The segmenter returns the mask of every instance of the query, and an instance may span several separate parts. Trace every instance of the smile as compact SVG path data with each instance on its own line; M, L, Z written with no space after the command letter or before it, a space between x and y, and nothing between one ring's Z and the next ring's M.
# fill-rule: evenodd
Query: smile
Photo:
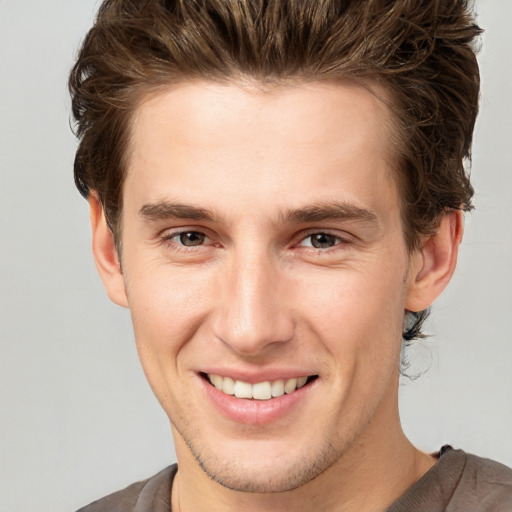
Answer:
M235 396L237 398L260 400L268 400L292 393L306 385L309 381L317 376L308 377L304 376L287 379L279 379L272 381L265 381L252 384L239 380L235 380L229 377L224 377L212 374L207 374L207 378L215 388L227 395Z

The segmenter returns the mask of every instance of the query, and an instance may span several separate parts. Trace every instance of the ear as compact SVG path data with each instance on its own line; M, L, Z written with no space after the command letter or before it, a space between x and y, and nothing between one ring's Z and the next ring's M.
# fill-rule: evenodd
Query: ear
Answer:
M405 308L414 312L421 311L431 306L448 284L454 272L457 262L458 250L463 234L463 212L458 210L450 210L441 214L438 227L435 233L425 237L420 248L412 253L406 293Z
M92 231L92 248L96 266L105 287L107 294L112 301L117 304L124 307L128 307L125 285L120 262L114 242L113 234L107 224L102 205L96 195L91 193L89 197L90 219Z

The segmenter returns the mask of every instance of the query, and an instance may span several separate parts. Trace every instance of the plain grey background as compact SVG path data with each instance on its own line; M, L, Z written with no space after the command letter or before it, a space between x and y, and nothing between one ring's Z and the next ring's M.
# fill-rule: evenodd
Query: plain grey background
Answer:
M0 0L0 468L0 511L64 512L73 510L105 494L151 474L175 460L168 421L148 388L137 359L128 312L108 302L91 258L87 206L72 184L72 165L75 143L69 127L69 101L66 89L67 74L80 40L90 25L99 2L91 0ZM414 356L416 368L431 367L426 375L401 387L401 401L404 429L420 448L432 452L445 443L512 465L512 370L512 337L509 327L512 310L512 190L511 123L512 45L510 39L511 0L479 0L477 6L480 24L487 30L480 58L483 82L481 110L475 136L473 174L476 189L475 212L468 216L459 266L451 286L435 306L428 330L435 336L419 347Z

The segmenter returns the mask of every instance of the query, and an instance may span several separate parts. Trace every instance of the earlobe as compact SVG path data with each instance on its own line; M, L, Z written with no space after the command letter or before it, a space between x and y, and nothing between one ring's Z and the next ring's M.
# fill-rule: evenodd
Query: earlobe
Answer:
M101 203L95 194L91 193L89 197L90 219L92 231L92 248L96 266L105 287L107 294L112 301L117 304L124 307L128 307L128 303L126 293L123 275L112 232L108 226Z
M421 247L412 254L406 294L405 308L410 311L420 311L429 308L447 286L454 272L457 262L458 250L463 234L463 212L458 210L450 210L441 214L438 227L435 233L426 237L422 243Z

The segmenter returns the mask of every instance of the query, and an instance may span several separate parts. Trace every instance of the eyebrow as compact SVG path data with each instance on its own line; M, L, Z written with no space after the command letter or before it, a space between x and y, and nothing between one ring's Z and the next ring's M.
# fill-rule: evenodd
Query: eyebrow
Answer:
M325 221L337 221L344 220L348 221L353 220L371 223L377 223L378 219L376 215L369 210L362 208L350 203L322 203L301 208L289 210L283 215L283 220L295 223L320 222Z
M166 202L162 201L157 203L144 205L139 211L139 215L145 219L150 221L154 221L176 219L183 219L207 222L215 222L217 216L211 211L207 209L193 206Z
M376 215L369 210L362 208L350 203L320 203L294 209L289 209L280 215L280 222L301 224L311 222L334 221L361 221L369 223L377 223L378 219ZM184 204L162 201L162 202L146 204L139 210L139 215L143 218L149 221L157 221L174 219L187 220L191 220L214 223L218 222L219 218L215 213L208 209Z

